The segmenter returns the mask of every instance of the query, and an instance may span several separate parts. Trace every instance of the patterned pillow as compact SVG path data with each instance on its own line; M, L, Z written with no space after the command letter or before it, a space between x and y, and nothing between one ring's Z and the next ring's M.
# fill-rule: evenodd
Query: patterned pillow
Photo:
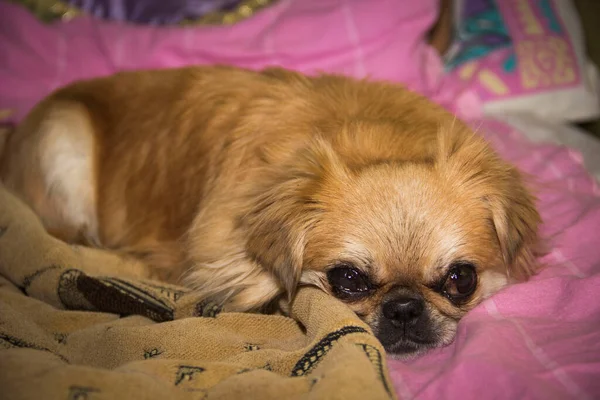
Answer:
M587 59L579 20L571 0L457 0L455 4L455 42L446 56L445 64L448 71L474 88L484 105L484 111L488 114L501 114L511 112L530 113L555 120L580 121L600 116L597 87L598 80L596 70Z

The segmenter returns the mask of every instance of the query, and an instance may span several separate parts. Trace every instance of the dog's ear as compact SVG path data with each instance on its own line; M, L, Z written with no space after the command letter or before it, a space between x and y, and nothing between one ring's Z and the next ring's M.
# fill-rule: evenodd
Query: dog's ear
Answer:
M536 200L527 188L520 172L499 157L483 139L462 125L452 130L440 130L437 162L442 172L448 176L459 192L469 193L486 204L490 212L490 223L496 233L507 275L510 279L525 280L535 272L536 255L541 252L538 230L541 220L535 204Z
M535 199L526 188L519 172L513 168L507 168L504 176L497 178L505 187L499 187L497 193L484 199L489 205L492 215L492 222L497 235L509 278L516 280L527 280L536 270L536 256L541 250L538 237L538 228L541 222L540 216L535 206Z
M265 165L263 178L264 186L256 187L253 191L251 200L253 208L241 218L241 222L248 231L246 252L266 269L275 275L290 299L294 296L302 272L304 252L310 230L319 219L323 209L316 196L324 182L330 179L345 179L347 175L346 168L328 143L320 139L316 139L290 157L286 167Z

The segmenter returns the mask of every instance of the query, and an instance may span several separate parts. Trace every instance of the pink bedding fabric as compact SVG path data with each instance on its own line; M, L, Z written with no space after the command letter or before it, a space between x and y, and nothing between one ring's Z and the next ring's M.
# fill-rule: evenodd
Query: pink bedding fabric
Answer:
M0 109L13 109L15 119L19 119L41 98L57 88L75 80L111 74L120 70L171 67L199 64L230 64L255 69L271 65L277 65L311 74L322 71L403 82L413 89L428 95L446 106L458 109L462 116L478 115L481 109L473 93L462 94L451 84L438 79L442 69L440 60L424 41L425 34L436 17L438 0L281 0L274 5L235 25L192 28L137 26L80 17L69 22L47 25L38 21L22 7L0 1Z
M404 82L468 119L477 118L481 109L471 91L456 82L442 77L440 61L424 42L424 33L435 16L436 0L281 0L279 4L236 26L197 29L134 27L85 18L50 26L40 24L22 8L0 2L0 109L13 109L16 121L37 101L52 90L73 80L109 74L124 69L171 67L192 64L226 63L252 68L275 64L309 73L319 70ZM540 184L540 206L545 222L544 231L553 240L552 251L542 261L549 265L529 282L509 287L474 310L461 322L456 342L410 362L390 361L391 373L399 398L442 399L508 398L513 399L600 398L600 188L581 165L581 157L572 150L558 146L532 144L519 133L498 122L473 120L474 126L484 133L501 154L535 177Z

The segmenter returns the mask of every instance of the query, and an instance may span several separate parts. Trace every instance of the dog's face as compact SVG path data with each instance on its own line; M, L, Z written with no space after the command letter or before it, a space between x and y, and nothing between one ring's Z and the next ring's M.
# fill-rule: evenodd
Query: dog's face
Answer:
M449 343L453 339L458 321L469 309L506 284L507 278L500 245L492 221L493 217L485 201L472 197L453 188L452 182L446 181L432 163L401 163L370 166L355 172L351 180L331 182L330 193L320 199L324 211L310 232L306 246L304 280L318 285L347 304L370 325L389 353L407 355Z
M284 218L275 232L287 243L287 257L275 272L290 289L298 282L318 286L344 302L369 324L388 352L399 357L411 357L428 349L448 344L453 340L459 319L468 311L512 280L530 276L539 218L532 198L525 189L517 172L498 158L483 141L469 132L449 132L442 134L430 150L418 150L407 158L371 160L367 157L358 162L341 148L337 149L324 142L316 143L305 157L309 161L297 168L299 178L278 188L280 195L292 200L279 211ZM361 154L370 152L363 147Z

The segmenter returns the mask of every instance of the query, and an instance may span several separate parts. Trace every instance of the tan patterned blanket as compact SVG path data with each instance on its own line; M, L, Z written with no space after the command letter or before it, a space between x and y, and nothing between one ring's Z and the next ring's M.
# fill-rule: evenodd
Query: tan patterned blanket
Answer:
M367 326L341 303L314 288L301 289L292 308L293 318L252 314L220 313L217 306L197 301L186 289L144 279L145 268L103 251L70 246L47 235L37 216L0 186L0 394L7 399L281 399L312 398L335 399L387 399L395 397L387 374L384 351Z

